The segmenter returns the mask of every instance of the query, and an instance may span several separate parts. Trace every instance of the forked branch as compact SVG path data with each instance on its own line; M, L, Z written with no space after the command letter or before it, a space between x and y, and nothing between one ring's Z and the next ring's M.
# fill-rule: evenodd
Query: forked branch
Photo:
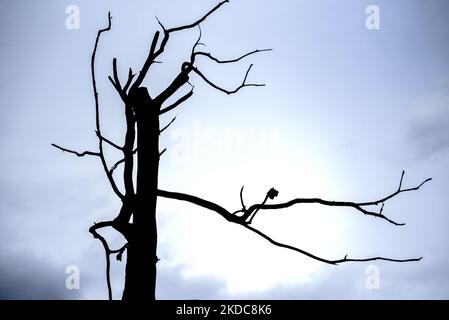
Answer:
M366 202L331 201L318 198L297 198L286 202L275 204L256 204L249 207L247 211L251 213L256 210L274 210L287 208L297 204L318 204L326 206L343 207L348 207L353 208L366 215L383 219L392 224L399 226L405 225L405 223L399 223L391 219L384 215L383 210L385 202L402 193L406 192L419 190L424 184L432 180L431 178L426 179L417 186L412 188L402 189L402 183L405 172L403 170L401 177L399 188L394 192L383 198L377 200ZM377 205L382 204L379 212L371 211L365 207Z
M125 245L118 249L112 250L109 246L107 240L101 235L98 232L99 229L109 227L114 227L115 223L114 221L104 221L99 223L94 223L94 225L89 228L89 232L93 235L94 238L99 240L102 244L105 251L106 263L106 277L108 292L108 299L112 301L112 288L110 278L110 254L117 254L117 260L121 261L124 250L127 248L128 244Z
M287 208L293 205L301 203L315 203L330 206L351 207L356 209L367 215L370 215L382 218L396 225L402 225L387 218L382 214L383 206L379 213L367 211L363 206L374 205L384 202L403 192L417 190L423 185L432 179L427 179L417 186L412 188L402 189L403 172L401 176L401 181L397 191L381 199L370 202L357 203L355 202L329 201L317 198L298 198L285 203L275 204L266 204L268 199L273 199L278 196L278 191L272 188L268 191L266 196L262 203L253 205L246 209L243 198L243 186L240 192L240 197L242 208L232 213L218 204L203 199L199 197L177 192L173 192L162 190L158 190L158 196L166 198L189 202L196 205L215 212L220 215L228 221L233 222L240 225L270 242L271 244L303 254L311 258L321 262L334 265L347 262L364 262L377 260L381 260L395 262L411 262L420 260L423 258L396 259L377 256L378 257L360 258L348 258L348 255L341 259L332 260L322 258L311 253L296 247L276 241L261 231L250 225L256 213L260 210L273 209L271 210ZM238 216L237 213L244 213Z
M196 27L210 16L214 12L220 8L221 6L230 1L226 0L218 4L198 20L190 24L166 29L157 17L156 18L163 31L164 35L159 45L159 49L156 49L160 34L160 31L156 32L153 38L149 53L135 82L132 84L131 89L137 89L142 83L152 64L156 63L156 59L163 53L167 44L171 34L180 31L185 30Z

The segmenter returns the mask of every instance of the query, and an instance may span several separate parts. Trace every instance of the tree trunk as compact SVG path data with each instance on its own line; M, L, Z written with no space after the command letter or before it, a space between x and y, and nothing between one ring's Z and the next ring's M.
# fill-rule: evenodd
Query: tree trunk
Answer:
M146 88L138 88L135 93L133 106L136 114L137 132L137 174L136 193L134 205L132 230L128 242L125 286L123 294L123 300L155 300L157 251L157 235L156 212L158 181L159 157L159 109L152 101Z

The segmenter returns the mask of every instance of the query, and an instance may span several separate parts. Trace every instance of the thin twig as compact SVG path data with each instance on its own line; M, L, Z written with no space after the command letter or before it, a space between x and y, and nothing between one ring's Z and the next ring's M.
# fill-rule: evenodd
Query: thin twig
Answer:
M83 157L87 155L90 156L99 156L101 155L97 152L87 151L79 152L65 148L62 147L58 145L52 143L51 145L56 148L64 152L66 152L77 155L79 157Z
M161 134L175 121L177 116L175 114L175 117L164 127L160 130L159 134Z
M192 71L193 71L197 74L208 84L215 89L220 91L229 95L234 94L241 90L242 88L247 87L262 87L266 85L264 84L260 84L246 83L249 73L251 70L253 66L253 64L251 64L247 70L244 78L240 86L232 90L225 89L217 85L211 81L196 67L192 67Z

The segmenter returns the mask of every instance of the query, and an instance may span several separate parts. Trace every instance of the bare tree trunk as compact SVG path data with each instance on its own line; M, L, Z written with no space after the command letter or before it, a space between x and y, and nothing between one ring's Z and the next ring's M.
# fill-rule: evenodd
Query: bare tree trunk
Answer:
M137 183L132 230L129 241L125 286L123 300L155 300L157 251L157 235L156 212L158 181L159 157L159 109L150 98L146 88L138 88L135 97L134 109L136 113L137 131Z

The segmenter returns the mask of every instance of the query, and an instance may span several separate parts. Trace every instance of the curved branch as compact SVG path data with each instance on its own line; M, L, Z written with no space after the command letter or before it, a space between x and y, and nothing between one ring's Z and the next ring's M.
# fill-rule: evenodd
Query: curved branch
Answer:
M405 189L401 189L403 180L405 174L405 170L403 170L401 176L399 186L396 192L393 193L381 199L375 201L360 203L359 205L363 206L376 205L383 203L392 198L400 194L401 193L412 191L416 191L420 189L424 184L432 180L432 178L428 178L415 187Z
M220 215L228 221L237 222L241 221L239 217L232 214L227 210L219 205L204 199L191 195L178 192L172 192L158 189L157 193L159 197L161 197L183 201L189 202L204 208L214 211Z
M211 53L201 52L194 52L193 55L197 56L199 55L204 56L220 64L224 64L233 63L237 62L243 59L248 56L262 52L272 51L274 49L259 49L252 51L241 56L237 58L228 60L221 60L213 56L212 55Z
M111 250L105 238L98 233L97 230L102 228L109 227L115 227L115 221L104 221L99 223L94 223L94 225L89 228L89 232L93 235L94 238L99 240L102 244L105 251L106 263L106 277L108 292L108 299L112 301L112 289L110 277L110 254L117 254L117 259L121 261L121 256L128 245L126 244L119 249L115 250Z
M246 83L247 78L253 66L253 64L251 64L247 70L244 78L241 85L236 88L232 90L228 90L221 87L215 84L211 81L196 67L192 66L192 71L193 71L197 74L208 84L212 87L216 89L229 95L237 93L239 90L245 87L262 87L266 85L264 84L258 84Z
M274 240L259 230L254 228L247 224L240 224L245 228L257 234L267 240L272 244L276 246L295 251L307 256L315 260L321 261L321 262L329 264L336 265L340 263L351 262L366 262L370 261L381 260L393 262L401 262L399 263L408 262L412 262L421 261L422 257L418 258L404 259L396 259L381 257L374 257L359 259L348 259L347 255L342 259L334 260L330 260L319 257L312 254L306 251L290 245L284 244Z
M173 192L162 190L158 190L158 196L161 197L179 200L189 202L209 210L214 211L230 222L233 222L242 226L269 241L273 245L294 251L305 255L313 259L324 263L336 265L337 264L347 262L364 262L377 260L381 260L395 262L409 262L422 260L422 258L400 259L396 259L381 257L374 257L359 259L348 259L346 255L343 259L331 260L319 257L306 251L290 245L284 244L274 240L263 232L249 225L245 219L229 212L228 210L214 203L192 195L177 192ZM266 197L271 198L277 196L277 191L271 188ZM236 212L242 212L240 210Z

